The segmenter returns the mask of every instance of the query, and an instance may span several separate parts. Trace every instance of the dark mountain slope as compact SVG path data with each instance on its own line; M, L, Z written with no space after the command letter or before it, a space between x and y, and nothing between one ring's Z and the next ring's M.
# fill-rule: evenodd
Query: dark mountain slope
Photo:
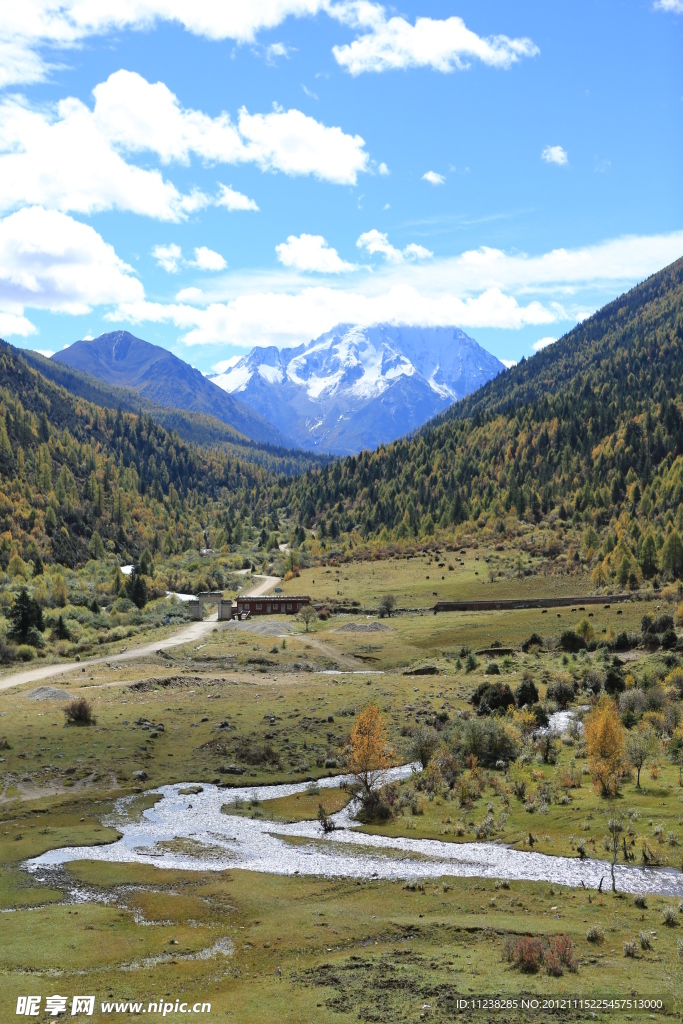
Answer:
M681 290L683 286L683 259L680 259L607 305L556 342L528 360L523 360L506 374L494 379L444 412L433 422L439 422L452 417L464 418L485 412L493 412L546 398L580 382L593 380L595 375L608 377L612 370L622 370L625 366L624 358L637 351L635 364L629 367L634 379L622 381L618 394L640 400L651 397L652 380L647 371L648 364L655 359L663 373L676 372L671 362L674 352L661 343L668 332L679 330L681 322ZM649 341L646 348L641 347L646 337Z
M199 372L167 350L139 339L124 330L103 335L92 341L79 341L53 356L53 360L85 373L109 384L130 389L163 407L187 410L214 417L231 426L241 434L256 441L291 448L296 447L279 429L268 422L262 416L216 386Z
M163 407L131 389L105 383L87 374L35 352L8 346L13 355L24 360L41 374L70 392L102 407L136 413L143 412L170 432L176 431L181 439L196 445L212 447L218 444L227 454L265 466L275 472L290 476L325 463L330 458L312 453L292 450L279 446L259 443L245 437L229 425L211 416L185 410Z

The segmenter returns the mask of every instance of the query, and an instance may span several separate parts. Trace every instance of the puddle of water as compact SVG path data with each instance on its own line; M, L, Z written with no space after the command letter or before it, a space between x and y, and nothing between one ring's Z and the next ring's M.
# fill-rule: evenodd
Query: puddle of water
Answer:
M603 875L605 887L610 885L610 868L606 862L565 858L512 849L493 843L461 843L363 834L354 818L359 806L355 800L333 817L336 829L325 836L316 820L287 824L223 814L220 807L236 800L269 800L307 791L308 783L236 788L228 791L203 783L203 792L183 797L178 791L187 787L187 782L155 790L162 798L139 817L123 814L123 806L113 811L123 838L107 846L54 849L26 863L30 871L44 871L43 880L49 883L49 869L74 860L145 863L167 868L190 870L212 870L241 869L280 875L300 874L333 877L419 880L452 876L534 880L579 887L597 888ZM683 873L671 868L645 868L617 865L615 869L617 888L623 892L683 895ZM409 777L420 766L407 765L385 772L383 783ZM350 777L344 776L318 780L321 790L338 786Z

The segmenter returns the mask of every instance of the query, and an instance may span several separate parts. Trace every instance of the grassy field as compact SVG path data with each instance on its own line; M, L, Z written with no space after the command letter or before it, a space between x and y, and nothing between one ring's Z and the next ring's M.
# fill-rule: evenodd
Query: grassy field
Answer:
M445 614L406 611L374 626L376 617L334 615L309 630L289 617L218 626L201 641L137 662L81 667L54 681L58 689L90 701L96 722L88 727L66 726L62 700L34 700L35 683L0 693L0 905L0 926L1 1020L14 1017L17 995L92 992L102 1001L194 998L212 1002L211 1018L244 1021L401 1021L516 1018L512 1011L457 1009L455 1000L469 996L521 998L522 993L630 998L664 997L670 1015L683 1009L679 944L683 937L678 901L651 898L639 909L631 897L566 890L540 883L442 880L411 888L399 883L253 875L245 872L178 872L133 865L75 862L41 884L21 867L26 859L55 847L112 842L118 833L103 823L118 796L137 793L138 808L154 803L147 791L161 784L220 782L237 785L313 780L343 770L344 752L358 712L372 701L381 709L396 764L409 760L413 730L441 715L446 729L473 710L468 700L493 656L476 652L498 643L514 652L497 659L501 680L515 689L525 672L536 681L542 701L551 682L606 668L605 652L564 655L553 646L560 632L588 614L568 608L542 615L540 611ZM579 742L558 742L554 765L533 755L513 767L526 786L521 800L499 772L462 771L472 798L463 804L458 787L430 793L413 778L395 787L395 814L387 821L363 826L368 831L453 842L475 841L481 824L490 818L488 838L528 850L530 833L537 851L575 856L581 844L588 856L609 859L604 843L609 815L622 813L628 852L639 862L642 842L673 867L683 867L683 794L677 769L661 751L655 774L625 780L617 799L608 803L593 789ZM306 569L284 589L371 604L390 591L403 609L426 607L437 596L456 598L532 584L526 577L489 582L485 551L469 551L449 574L446 551L443 568L426 558L343 565L338 574ZM579 970L557 977L519 972L503 955L508 939L569 934ZM277 822L314 818L321 802L329 814L343 807L350 794L339 790L322 791L232 809ZM641 616L658 610L653 600L595 609L590 621L598 640L640 629ZM637 649L621 656L639 687L656 686L678 662L678 654ZM520 644L534 631L548 640L542 652L523 654ZM544 810L525 808L539 789L554 794ZM579 787L564 789L561 778L578 767ZM664 906L676 905L673 927L663 925ZM476 667L467 672L463 648L475 652ZM605 930L600 942L586 941L591 926ZM625 957L623 943L636 938L636 957ZM650 1010L627 1009L632 1019L648 1019ZM557 1013L537 1011L536 1020L555 1020ZM610 1008L593 1010L601 1020L615 1015ZM534 594L545 592L537 576ZM428 667L435 675L411 674Z

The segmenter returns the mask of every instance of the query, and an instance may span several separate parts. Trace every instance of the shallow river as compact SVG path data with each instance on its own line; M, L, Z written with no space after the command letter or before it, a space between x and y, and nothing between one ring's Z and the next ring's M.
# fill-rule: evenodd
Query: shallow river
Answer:
M452 876L546 881L573 886L597 887L603 875L605 888L611 885L609 864L597 860L554 857L491 843L465 843L363 834L354 818L359 806L355 800L333 817L336 829L324 836L317 820L286 824L223 813L221 807L236 800L267 800L307 791L308 783L290 785L249 787L227 790L204 784L201 794L180 795L188 784L159 787L155 792L163 797L151 808L136 814L134 796L119 800L111 817L105 821L120 830L123 838L107 846L66 848L50 851L26 864L41 877L44 870L74 860L145 863L167 868L201 870L222 870L233 868L285 875L301 874L334 877L419 880ZM617 865L615 872L619 891L683 895L683 873L673 868L646 868ZM407 777L417 766L406 765L386 772L385 782ZM320 789L338 787L347 777L319 780Z

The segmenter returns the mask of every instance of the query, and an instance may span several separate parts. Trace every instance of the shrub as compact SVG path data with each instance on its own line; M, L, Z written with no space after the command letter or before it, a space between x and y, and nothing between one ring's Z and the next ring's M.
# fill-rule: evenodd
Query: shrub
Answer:
M500 682L492 683L483 682L472 694L471 702L477 709L479 715L488 715L497 710L506 711L510 706L514 706L515 702L512 692L508 684Z
M534 632L527 640L522 643L522 652L527 653L534 647L543 647L543 639L539 634Z
M390 617L396 606L396 600L393 594L387 594L382 597L379 604L379 612L380 618L384 618L385 616Z
M589 943L600 944L604 942L605 934L604 929L596 925L592 925L587 932L586 938Z
M80 698L70 702L64 707L64 711L68 724L83 725L90 725L96 723L92 713L92 708L89 702L84 698Z
M334 822L326 812L321 802L319 803L318 812L318 817L323 833L328 834L334 830L335 826Z
M505 949L506 959L517 967L523 973L537 973L543 963L545 951L543 940L524 936L515 942L509 940Z
M639 941L641 949L645 951L652 948L650 932L644 931L639 932Z
M491 675L500 675L500 670L498 665L494 660L487 665L485 669L484 674L488 676Z
M515 700L518 708L528 705L536 704L539 700L539 696L537 688L532 679L523 679L522 683L515 689L514 694Z
M569 704L573 701L575 695L574 684L571 677L563 676L552 681L547 688L547 698L554 701L561 709L566 709Z
M438 745L439 739L438 735L435 729L425 726L419 726L413 734L410 750L410 755L413 760L419 760L424 770L427 767L432 756Z
M493 768L500 759L508 763L515 760L517 753L518 734L506 722L493 718L473 718L459 724L453 736L453 746L461 761L465 762L468 757L475 756L482 767Z
M476 658L472 652L469 652L466 657L465 664L465 669L467 673L474 671L478 667L478 663Z
M605 692L611 695L620 694L624 692L625 688L625 682L621 673L618 668L613 666L608 669L605 680L604 685Z
M636 958L638 948L638 944L636 940L632 939L633 940L628 940L623 943L623 949L625 957Z
M663 910L663 924L669 927L675 927L677 923L676 912L676 908L672 905L666 905Z
M642 909L646 909L646 898L644 894L639 894L635 896L634 903L637 908Z
M560 648L567 653L576 653L580 650L585 649L586 645L586 641L573 630L565 630L562 634L560 640Z
M18 659L27 662L33 660L36 655L35 648L28 644L21 644L16 649L15 654Z
M573 952L573 946L571 940L567 935L562 934L549 941L548 949L545 955L545 963L547 974L554 976L562 976L564 967L567 967L573 974L577 969L577 964Z

